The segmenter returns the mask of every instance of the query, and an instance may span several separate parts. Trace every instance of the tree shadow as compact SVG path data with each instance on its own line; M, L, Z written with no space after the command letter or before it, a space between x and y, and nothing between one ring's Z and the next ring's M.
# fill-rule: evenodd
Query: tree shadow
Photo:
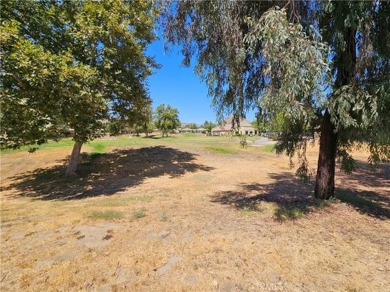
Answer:
M105 154L83 154L81 162L75 178L68 178L64 176L65 168L64 164L44 169L40 169L13 177L13 182L6 189L17 189L15 196L33 197L37 199L46 200L71 200L104 195L111 195L142 183L145 179L150 178L168 175L172 178L181 176L188 172L205 171L209 171L214 168L199 164L195 162L196 155L188 152L184 152L176 149L160 146L147 148L118 150Z
M342 202L346 203L353 207L361 213L374 217L382 219L390 219L390 200L388 197L369 191L360 191L341 188L336 190L336 198Z
M214 202L226 205L230 205L239 210L247 210L257 212L263 212L261 202L270 203L274 206L273 213L274 217L277 221L292 220L298 219L309 213L328 206L335 202L340 201L353 207L358 211L369 216L381 219L390 219L390 204L388 196L370 191L360 191L355 189L339 188L336 187L336 200L330 201L322 201L315 199L313 195L314 189L314 182L304 183L288 172L282 174L270 174L270 177L275 180L275 183L267 184L251 183L253 184L239 184L239 191L226 191L217 193L212 196L212 202ZM387 180L379 176L378 181L383 182ZM382 170L382 174L387 175L388 172Z
M357 167L356 171L351 174L340 174L343 186L336 188L335 194L336 198L342 202L346 203L353 207L358 211L367 215L379 218L386 219L390 219L390 164L386 163L381 163L375 166L373 166L366 162L360 161L356 161ZM361 187L366 188L378 188L384 190L381 193L367 190L361 190Z
M149 136L143 136L142 139L148 139L159 140L165 138L161 136L151 135L147 135Z
M270 174L270 177L276 181L275 183L267 184L254 183L248 184L244 183L239 185L239 191L226 191L220 192L212 196L212 202L218 203L226 205L230 205L239 210L246 210L258 212L262 212L261 206L261 202L274 203L275 207L274 214L275 219L279 221L297 219L310 211L317 203L313 196L313 183L305 183L295 177L289 173L283 173L281 174Z
M380 163L376 165L372 165L366 162L360 161L356 161L356 169L353 173L349 174L341 174L341 177L345 177L348 181L350 185L362 185L366 187L375 187L380 186L389 190L390 190L390 163Z
M151 135L146 136L142 136L143 139L148 139L159 140L169 138L174 138L176 137L172 135L168 136L164 136L151 134Z

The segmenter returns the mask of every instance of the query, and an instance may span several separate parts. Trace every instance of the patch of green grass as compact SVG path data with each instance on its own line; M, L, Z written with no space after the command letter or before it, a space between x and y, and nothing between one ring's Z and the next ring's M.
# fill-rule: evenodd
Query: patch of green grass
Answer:
M260 208L259 203L253 202L249 204L241 207L238 209L241 216L250 217L257 216L261 215L263 210Z
M304 214L303 210L300 209L295 207L293 208L286 208L280 207L282 208L278 208L275 212L275 217L277 221L278 221L295 220L301 218L305 215Z
M322 209L330 207L335 201L338 201L334 198L329 198L331 199L325 200L315 199L315 207L319 209Z
M246 139L248 142L253 142L259 139L259 136L247 136Z
M199 137L199 134L191 133L182 133L181 136L185 138L195 138Z
M63 138L57 142L49 139L48 143L43 144L39 145L23 146L17 149L3 149L0 151L1 155L6 154L14 153L16 152L29 151L29 149L33 148L37 148L36 151L47 149L56 148L69 147L69 148L73 146L74 142L71 138Z
M106 211L94 211L87 217L94 219L102 219L106 220L121 219L123 218L123 213L118 211L108 210Z
M94 206L112 207L119 207L126 206L128 202L127 200L121 199L115 199L109 198L107 199L102 199L94 202L89 205Z
M104 143L100 141L95 141L90 144L92 147L93 148L92 153L97 153L101 154L106 153L106 151L107 145L105 145L109 143Z
M137 202L150 202L153 198L153 196L147 195L143 195L141 196L129 196L117 198L110 197L97 200L90 203L90 206L115 207L119 207L126 206L130 203Z
M234 150L224 147L206 146L208 147L204 147L208 150L216 153L227 154L235 154L236 152Z
M85 143L83 146L92 148L92 153L104 154L110 151L110 148L116 148L135 147L137 148L159 146L172 147L177 147L184 146L191 149L202 150L206 147L211 151L224 154L230 154L237 153L239 140L238 137L227 137L207 136L191 133L184 133L182 134L177 134L162 138L161 135L150 135L150 137L138 136L131 136L128 134L111 137L107 136ZM70 138L64 138L57 142L51 141L45 144L31 146L33 147L37 147L39 151L46 149L57 148L65 148L69 149L69 155L74 144L74 141ZM28 146L24 146L19 149L14 150L10 149L1 150L1 154L6 154L21 151L28 151L29 147Z
M85 145L92 147L92 152L97 153L105 153L107 152L107 148L112 147L119 147L117 148L123 147L132 146L131 145L140 141L141 139L138 137L131 138L130 139L128 135L122 135L120 136L112 137L95 140L91 141Z
M261 147L260 147L263 152L269 152L267 153L275 152L275 146L271 144L267 145L265 145Z
M142 218L146 216L146 212L144 211L147 211L143 208L139 210L132 213L132 218L134 219L138 219Z

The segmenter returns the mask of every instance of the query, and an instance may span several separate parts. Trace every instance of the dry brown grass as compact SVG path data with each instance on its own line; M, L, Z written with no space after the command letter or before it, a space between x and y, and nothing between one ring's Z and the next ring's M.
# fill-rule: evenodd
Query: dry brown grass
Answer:
M1 234L1 291L77 291L81 290L100 291L389 291L389 210L390 168L388 164L380 165L374 174L364 162L368 153L356 152L360 169L351 176L338 172L336 181L339 199L330 204L321 204L312 198L313 186L311 182L303 183L295 178L286 157L264 152L259 148L236 149L234 154L217 153L189 143L168 144L160 140L143 149L121 148L105 154L86 157L77 180L62 179L63 161L69 153L69 149L50 149L32 154L21 152L2 155ZM314 169L317 152L315 147L309 149L309 158Z

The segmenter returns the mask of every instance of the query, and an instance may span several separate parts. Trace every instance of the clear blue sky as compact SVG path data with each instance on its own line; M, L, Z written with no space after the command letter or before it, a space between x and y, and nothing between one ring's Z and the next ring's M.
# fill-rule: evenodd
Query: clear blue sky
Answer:
M153 101L153 109L162 104L168 104L178 109L179 113L180 122L192 122L200 124L207 120L215 122L216 118L216 114L211 104L212 98L207 96L207 87L193 71L193 67L185 67L181 65L182 57L179 47L171 47L170 53L165 53L164 48L164 40L161 38L149 46L147 52L148 56L154 56L157 62L163 67L156 69L154 74L148 78L149 89L150 95ZM247 117L250 121L254 119L254 113L247 113Z

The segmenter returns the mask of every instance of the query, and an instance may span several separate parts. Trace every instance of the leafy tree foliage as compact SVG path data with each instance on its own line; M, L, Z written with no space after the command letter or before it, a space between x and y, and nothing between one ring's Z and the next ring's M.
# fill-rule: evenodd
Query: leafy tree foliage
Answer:
M149 102L148 106L142 107L144 108L140 110L138 114L138 118L137 118L135 123L135 127L134 127L137 133L137 134L143 132L147 136L149 135L148 134L153 132L155 126L153 120L152 107L150 103Z
M203 123L202 127L206 129L208 133L211 133L211 131L215 126L216 128L216 124L210 121L207 121L207 120Z
M146 88L146 79L156 65L153 59L145 55L146 46L156 38L152 31L156 12L151 2L145 1L107 1L99 2L88 0L60 1L25 1L9 0L2 3L1 16L1 38L2 78L3 82L1 106L1 146L17 148L23 145L34 145L44 143L64 126L74 129L75 146L68 167L67 174L74 175L82 144L99 136L102 120L111 118L134 122L140 116L139 114L150 102Z
M187 128L192 129L197 129L198 127L196 123L190 123L186 125Z
M184 0L173 4L167 11L165 29L168 41L175 44L181 44L185 65L195 58L197 72L206 81L219 113L233 112L236 120L252 105L261 108L258 118L263 122L267 120L273 121L281 127L283 135L278 150L292 156L297 153L300 161L297 173L305 176L307 169L305 131L320 130L320 151L317 171L315 197L325 199L334 196L334 180L336 155L341 158L341 165L347 170L352 168L353 161L348 151L358 143L368 143L371 151L370 161L375 162L390 159L389 111L390 107L389 73L390 69L390 22L389 18L390 4L386 1L248 1L188 1Z
M185 0L171 3L175 7L168 7L163 22L167 40L174 44L181 44L184 57L183 64L189 65L192 57L196 56L195 70L207 84L209 89L209 95L213 97L213 104L217 110L218 120L223 120L227 116L234 115L235 122L239 123L239 117L244 115L245 111L256 104L264 81L261 73L263 64L256 62L252 55L246 54L247 46L243 37L248 29L245 19L249 16L259 16L273 5L269 2L263 1L252 2L248 1L197 1Z
M180 123L178 115L179 114L177 109L173 108L169 105L160 104L156 109L155 112L155 124L157 128L158 129L162 132L162 136L168 136L168 133L171 132L176 129L180 126Z
M144 133L146 135L144 136L149 136L149 134L153 133L153 131L155 128L155 124L151 119L150 121L146 121L142 124L138 124L135 128L137 135L140 133Z

